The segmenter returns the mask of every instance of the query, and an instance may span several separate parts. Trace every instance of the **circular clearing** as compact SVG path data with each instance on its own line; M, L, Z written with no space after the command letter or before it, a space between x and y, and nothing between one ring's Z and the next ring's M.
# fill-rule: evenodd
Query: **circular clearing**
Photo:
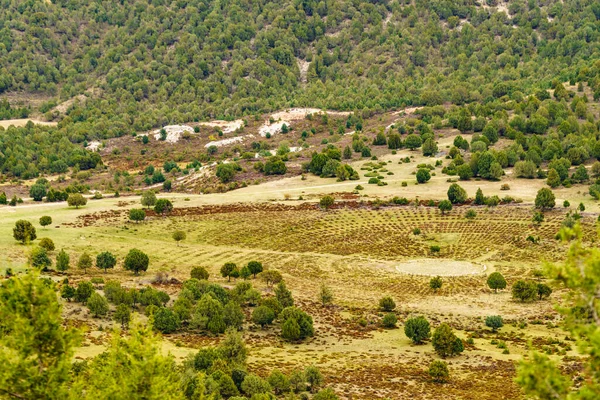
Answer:
M485 273L487 267L484 265L476 264L466 261L461 261L445 259L416 259L400 263L395 267L398 272L409 274L432 276L454 276L475 275Z

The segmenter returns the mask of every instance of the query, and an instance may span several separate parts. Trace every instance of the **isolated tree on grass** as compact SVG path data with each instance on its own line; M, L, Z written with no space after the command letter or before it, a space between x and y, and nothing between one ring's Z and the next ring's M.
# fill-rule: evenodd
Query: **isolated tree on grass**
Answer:
M56 268L58 271L63 272L69 269L70 267L70 258L68 254L63 250L65 249L61 249L61 250L58 254L56 260Z
M24 220L19 220L15 222L15 226L13 229L13 236L15 240L19 241L24 244L31 242L37 238L36 231L32 224L28 221Z
M321 197L319 204L321 208L326 210L330 209L333 205L335 201L334 197L329 195L328 195Z
M141 199L141 204L147 208L153 207L156 203L157 200L155 192L151 190L147 190L143 192Z
M396 308L396 304L394 300L389 296L387 296L380 299L379 304L379 308L384 311L388 312L392 311Z
M555 204L555 195L550 189L546 188L541 188L537 193L535 200L535 207L542 210L554 208Z
M478 188L476 192L476 194L474 202L477 205L484 205L485 203L485 197L481 189L482 188Z
M430 180L431 176L429 169L425 168L419 168L416 174L416 178L418 183L421 184L425 183Z
M447 382L449 378L449 372L448 367L446 362L439 360L433 360L429 366L428 373L434 381L434 382L441 383Z
M179 246L179 242L186 239L186 234L184 231L178 230L179 231L175 231L172 236L175 241L176 241L177 245L178 246Z
M78 193L73 193L68 195L70 196L67 198L67 202L70 207L74 207L77 209L82 206L84 206L87 204L87 200L82 194Z
M429 283L430 288L434 290L434 292L438 292L436 291L441 288L443 284L443 281L441 277L439 276L438 276L431 278L431 279Z
M45 227L51 224L52 224L52 218L49 216L42 216L41 218L40 216L39 222L42 227Z
M92 259L90 255L86 252L84 252L80 257L77 264L78 268L84 270L84 273L87 273L87 269L92 267Z
M501 316L495 315L490 316L486 317L485 321L485 325L490 328L491 328L493 332L495 332L500 328L503 326L503 320Z
M134 208L129 210L129 219L132 221L137 222L144 221L146 216L145 210L141 209L136 209Z
M487 284L489 288L494 290L496 293L498 289L502 290L506 288L507 283L505 279L501 273L497 272L492 272L494 273L490 274L487 280Z
M133 271L135 275L138 275L140 271L145 271L148 269L149 261L149 257L145 253L140 250L136 249L131 249L125 258L124 263L124 268L127 270Z
M422 344L424 340L428 339L431 335L430 330L430 325L426 318L422 316L419 316L410 318L406 321L404 330L407 337L412 340L413 344Z
M320 289L319 296L319 300L321 303L323 307L325 307L333 303L333 294L330 288L324 283L322 283Z
M465 350L461 339L455 335L451 327L447 323L442 323L434 332L432 338L432 344L436 353L444 358L458 354Z
M107 270L107 269L111 269L115 267L117 261L115 256L111 253L107 251L98 254L96 258L96 267L103 269L106 274Z
M257 261L251 261L249 262L248 262L247 266L249 270L256 279L257 274L261 273L263 270L263 264Z
M453 210L452 209L453 207L451 202L448 200L443 200L439 203L438 207L442 213L443 216L446 212Z

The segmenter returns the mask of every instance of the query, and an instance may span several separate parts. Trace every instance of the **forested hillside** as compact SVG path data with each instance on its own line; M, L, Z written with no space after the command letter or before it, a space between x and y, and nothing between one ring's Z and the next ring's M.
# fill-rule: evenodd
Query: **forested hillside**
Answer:
M588 73L600 55L599 25L600 4L593 0L566 1L554 0L530 1L418 0L371 1L247 0L123 0L119 2L82 0L0 0L0 94L25 92L53 99L39 108L52 120L52 105L88 91L88 100L71 106L60 126L78 122L75 134L89 138L113 137L163 125L212 118L229 118L298 105L345 110L360 110L369 113L412 105L434 105L445 103L487 102L508 95L518 100L538 88L550 88L552 80L588 81ZM589 84L600 96L600 84L597 79Z

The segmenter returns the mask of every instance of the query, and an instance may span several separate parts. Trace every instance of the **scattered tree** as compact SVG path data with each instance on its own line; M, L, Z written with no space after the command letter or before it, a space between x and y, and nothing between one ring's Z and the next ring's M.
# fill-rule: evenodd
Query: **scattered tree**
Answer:
M550 296L552 292L552 290L548 285L540 283L538 283L537 286L537 293L539 300L541 300Z
M86 303L94 291L94 288L90 281L83 281L78 284L75 295L75 300L84 304Z
M126 270L133 271L135 275L138 275L140 271L146 271L148 267L149 263L149 257L143 252L137 249L131 249L125 258L124 263L124 267Z
M334 197L329 195L328 195L321 197L319 204L321 208L326 210L330 209L333 205L335 201Z
M164 334L168 334L176 331L180 327L180 322L178 317L171 308L161 307L153 313L153 328L158 331Z
M201 267L194 267L191 271L189 276L193 279L204 280L208 280L209 276L209 274L206 268L199 266Z
M74 207L77 209L82 206L84 206L87 204L87 200L82 194L78 193L73 193L68 195L67 202L70 207Z
M109 307L107 300L101 295L94 291L91 295L87 301L87 306L90 311L94 317L100 317L104 316L108 313Z
M421 184L425 183L430 180L431 176L428 168L419 168L416 174L416 178L418 183Z
M390 296L387 296L380 299L379 304L379 308L384 311L389 312L393 311L396 307L396 303L395 302Z
M446 362L439 360L433 360L429 366L428 373L435 382L442 383L447 382L449 378L449 372L448 367Z
M263 270L263 264L257 261L250 261L247 265L247 266L249 270L256 279L257 274L261 273Z
M455 183L454 183L450 185L450 186L447 193L448 199L452 204L459 204L464 203L467 199L467 193L462 187Z
M37 238L36 231L32 224L28 221L24 220L19 220L15 222L15 226L13 229L13 236L15 240L19 241L24 244L31 242Z
M227 262L222 266L220 270L221 274L224 278L228 278L229 282L232 276L233 277L239 276L239 271L236 275L236 270L237 272L238 268L236 264L231 262Z
M396 328L397 319L396 315L393 313L387 313L384 317L382 321L382 325L386 328L392 329L391 328Z
M429 338L431 334L430 331L430 325L428 321L422 316L418 316L410 318L406 321L404 330L407 337L412 340L413 343L417 344L421 344L425 340Z
M432 344L436 353L443 358L459 354L465 349L461 339L456 336L450 326L443 322L434 332L432 338Z
M490 328L491 328L493 332L495 332L500 328L503 326L503 320L501 316L495 315L490 316L486 317L485 321L485 325Z
M147 208L153 207L156 203L157 200L155 192L151 190L147 190L143 192L141 199L141 204Z
M45 227L52 224L52 220L51 216L42 216L41 218L40 216L39 222L42 227Z
M535 282L519 280L512 286L512 297L522 302L534 300L538 294L537 286Z
M171 202L167 199L158 199L155 204L154 209L155 213L160 214L166 214L170 213L173 209L173 206Z
M30 189L30 195L34 201L41 202L45 196L46 196L47 192L46 186L42 184L34 184Z
M555 204L555 195L550 189L546 188L541 188L537 193L535 200L535 207L542 210L554 208Z
M98 254L96 258L96 267L103 269L106 274L107 270L107 269L111 269L115 267L117 261L115 256L111 253L107 251Z
M430 288L434 290L434 292L438 292L436 291L441 288L443 284L443 281L441 277L440 276L436 276L436 277L431 278L429 284Z
M63 250L65 249L61 249L57 256L56 263L56 268L58 271L63 272L69 269L70 267L70 256Z
M175 241L176 241L177 245L178 246L179 246L179 242L186 239L186 234L184 231L178 230L174 232L172 236Z
M118 305L117 304L116 310L114 315L114 319L116 322L121 324L121 328L123 329L127 329L131 320L131 313L130 308L127 304L122 303Z
M319 300L321 303L323 307L325 307L333 303L333 294L331 290L326 284L322 283L320 289L319 296Z
M506 288L507 283L505 279L501 273L499 272L492 272L494 273L490 274L487 280L487 284L489 288L494 290L496 293L498 289L502 290Z
M42 248L44 248L47 252L51 252L55 250L55 245L51 238L41 238L39 242L39 246Z
M42 247L34 247L31 251L29 258L29 263L32 267L40 269L46 269L51 266L52 263L49 257L48 257L46 249Z
M146 216L145 210L133 208L129 210L129 219L132 221L137 222L144 221Z
M452 209L453 207L451 202L448 200L443 200L439 203L438 207L442 213L443 216L446 212L453 210Z
M260 306L255 308L252 314L252 320L255 324L260 325L263 330L265 325L270 325L275 318L275 314L273 310L266 306Z
M77 264L78 268L84 270L84 273L87 273L87 269L92 267L92 259L90 255L86 252L84 252L80 257Z

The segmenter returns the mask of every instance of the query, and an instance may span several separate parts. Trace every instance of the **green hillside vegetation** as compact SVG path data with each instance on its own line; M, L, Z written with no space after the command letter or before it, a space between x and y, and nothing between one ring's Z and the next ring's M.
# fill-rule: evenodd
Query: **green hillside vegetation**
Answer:
M120 2L16 1L2 0L0 12L0 92L42 93L56 99L39 107L52 118L51 105L95 88L100 93L70 107L62 124L78 123L77 134L90 138L113 137L170 123L180 123L207 118L229 118L299 105L345 110L361 110L365 114L410 105L462 104L471 102L488 103L507 95L515 101L540 88L549 89L553 80L578 82L585 81L600 95L597 70L600 6L594 1L567 2L555 1L510 1L508 13L491 11L496 0L487 0L485 6L473 1L288 1L134 1ZM299 62L308 64L306 74L302 73Z

